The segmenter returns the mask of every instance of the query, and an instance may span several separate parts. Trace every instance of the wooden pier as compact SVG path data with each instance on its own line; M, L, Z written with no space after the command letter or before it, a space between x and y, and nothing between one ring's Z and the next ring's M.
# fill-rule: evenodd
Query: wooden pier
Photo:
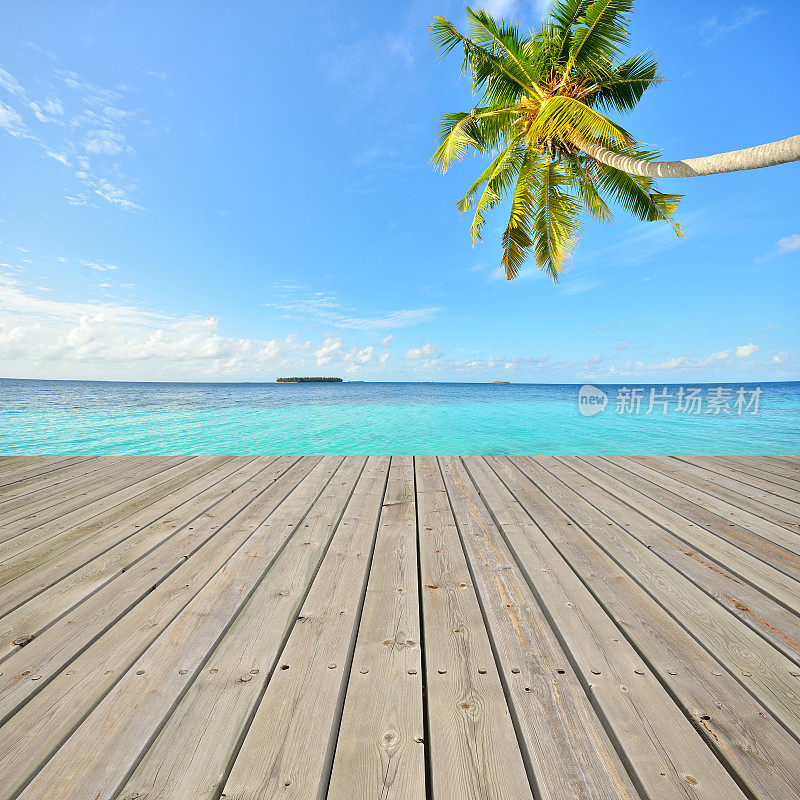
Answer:
M8 457L0 459L0 800L274 800L799 800L800 784L800 458L178 457Z

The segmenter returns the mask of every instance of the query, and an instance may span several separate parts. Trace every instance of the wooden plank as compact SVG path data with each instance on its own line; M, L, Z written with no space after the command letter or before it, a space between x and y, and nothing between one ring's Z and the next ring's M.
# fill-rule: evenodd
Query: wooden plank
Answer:
M50 469L46 469L43 464L38 471L33 471L29 462L29 476L0 487L0 500L4 502L9 499L60 484L75 474L82 475L101 468L105 460L85 457L65 459ZM0 469L0 480L2 480L2 473Z
M240 546L252 532L252 520L263 521L307 473L289 458L264 466L258 460L244 468L248 479L189 527L181 536L170 539L113 581L107 584L29 643L3 661L4 675L0 680L0 721L7 719L31 696L38 692L76 656L105 632L137 606L143 598L164 595L182 587L175 582L203 570L193 554L210 552L209 557L228 552L229 545ZM231 539L222 544L212 541L221 527Z
M52 541L55 537L64 538L76 526L86 523L91 524L97 517L108 513L119 504L131 499L152 485L165 481L162 473L177 468L189 459L181 457L162 459L154 459L142 468L137 467L135 472L94 491L73 497L65 502L44 510L30 518L18 520L3 527L5 541L0 544L0 563L44 541Z
M790 480L771 473L766 473L753 466L747 461L737 463L722 457L682 457L677 460L704 468L711 472L724 475L735 480L748 484L761 491L770 494L774 494L800 504L800 482Z
M26 480L36 479L47 474L64 468L73 464L88 460L88 457L69 457L60 456L56 457L20 457L16 464L0 467L0 496Z
M792 672L797 670L796 665L769 644L737 617L724 608L627 530L609 518L559 478L564 468L554 459L537 459L521 458L517 462L540 489L558 505L635 580L662 604L687 630L707 647L795 736L800 737L800 707L797 681ZM579 488L588 496L595 496L589 484ZM648 530L642 525L638 531L642 536ZM634 516L630 524L639 525Z
M295 625L280 656L279 663L267 687L225 784L223 794L228 799L271 800L279 795L286 799L324 797L343 703L343 695L350 670L353 648L388 475L389 461L388 457L371 457L339 525Z
M667 476L623 459L598 459L595 465L616 475L622 475L621 482L628 484L676 511L689 520L719 537L726 539L741 549L783 571L794 565L797 557L793 551L789 559L786 554L790 551L761 534L760 524L770 524L760 520L755 520L755 525L733 520L727 516L723 516L725 510L722 506L697 502L687 497L680 484L670 483L671 479ZM783 534L789 533L780 528Z
M502 503L491 484L482 482L480 493L459 459L439 459L447 492L504 683L526 759L540 797L546 800L569 800L576 797L615 800L639 797L592 703L581 676L577 675L544 612L539 591L535 596L494 521L495 503ZM672 769L669 778L660 778L658 784L664 798L684 797L684 791L671 792ZM532 535L529 529L506 530L505 534ZM650 767L665 766L658 752ZM632 737L643 735L640 722L631 731ZM491 516L482 502L492 504ZM476 459L470 459L471 467L480 467Z
M783 455L779 456L764 457L764 459L774 464L783 466L796 474L800 474L800 456L796 455Z
M129 669L20 794L20 800L57 796L64 800L77 799L109 800L114 797L164 723L271 565L283 545L300 527L307 513L341 463L340 458L326 457L265 521L252 521L257 526L244 544Z
M70 482L75 485L89 481L92 474L99 477L121 467L127 463L129 469L136 459L129 457L103 457L95 459L80 459L55 471L36 475L26 480L7 486L0 496L0 510L4 520L11 517L10 512L24 503L23 498L30 500L37 498L53 497Z
M794 611L799 588L796 581L727 542L708 534L705 529L689 522L671 509L661 505L641 492L634 476L605 461L573 458L561 460L576 474L570 485L578 491L590 481L605 492L605 501L599 501L603 511L625 527L635 536L766 639L795 662L800 656L800 621ZM615 500L624 503L638 516L632 517L626 510L620 517Z
M123 539L143 532L143 528L159 517L150 515L149 511L172 511L178 503L172 502L194 484L199 486L202 482L230 465L230 472L234 472L233 460L228 457L195 457L189 462L185 462L162 474L162 481L154 480L143 487L144 491L135 494L131 500L113 507L110 515L103 515L105 526L97 531L92 525L93 533L87 538L80 535L81 531L76 532L74 539L66 539L63 543L46 541L28 548L16 557L12 556L3 561L3 573L0 579L0 617L15 605L9 600L11 591L18 606L37 593L26 594L24 587L26 580L40 591L51 585L73 569L101 556L108 547ZM237 467L248 462L237 459ZM81 554L85 554L85 559L79 560ZM59 573L59 563L64 565Z
M746 581L755 576L754 585L766 592L790 609L794 608L797 588L794 578L800 569L796 555L756 535L749 529L732 522L699 505L690 502L657 484L655 476L643 477L623 468L617 460L592 458L569 460L570 468L581 471L591 467L593 480L605 476L605 481L613 481L611 493L626 497L626 502L637 510L647 509L647 515L652 517L659 506L663 508L662 517L670 521L665 527L676 532L699 551L717 560ZM776 575L774 570L779 570L792 580Z
M630 472L655 482L688 501L705 508L735 524L739 525L754 534L795 554L800 554L800 539L795 532L746 510L737 507L708 493L676 480L665 472L660 470L637 459L625 458L608 459Z
M188 690L118 796L170 800L174 798L191 798L195 800L217 800L237 750L274 668L276 660L349 499L366 459L350 457L346 459L310 510L301 527L289 540Z
M23 456L8 455L0 456L0 467L7 465L13 465L24 460L27 457Z
M781 481L791 484L792 482L777 475L764 473L754 468L746 461L738 464L722 457L696 456L672 457L679 467L687 464L711 474L713 480L721 476L739 486L745 486L745 494L768 504L775 495L783 501L791 501L794 515L800 514L800 483L788 489L781 485Z
M45 585L50 577L60 577L56 571L50 574L50 566L54 567L83 545L107 534L113 536L109 529L122 524L130 515L135 514L168 491L172 481L176 478L180 479L194 462L184 462L144 480L136 487L116 497L120 502L104 508L95 508L96 513L85 522L71 525L65 520L63 529L59 530L57 520L41 529L21 535L7 545L16 545L13 549L17 551L1 559L2 571L0 578L0 616L10 612L31 597L39 583L35 578L41 578Z
M758 516L795 531L800 530L800 503L755 488L744 479L733 479L721 473L680 459L670 457L642 459L642 463L654 466L685 484L702 490L735 506L746 510Z
M107 496L109 486L120 484L120 489L135 484L139 479L138 470L154 469L151 474L164 469L163 460L154 458L141 462L137 459L128 460L120 456L108 462L100 469L64 482L53 488L52 493L46 489L36 493L35 499L23 497L7 501L7 510L0 512L1 537L4 542L16 535L89 504L92 499Z
M498 499L488 493L495 482L482 472L478 485L522 562L528 548L541 549L547 539L642 658L642 664L622 679L622 685L649 680L650 672L665 686L708 745L753 797L763 800L796 800L800 795L800 765L797 742L720 663L635 582L592 539L581 532L570 518L506 459L486 459L505 490ZM542 596L554 598L548 585L542 587ZM465 459L472 473L478 472L473 459ZM581 592L569 599L571 610ZM534 526L518 516L521 509ZM543 580L550 577L550 567L547 572L539 572ZM684 756L691 759L696 749L690 749ZM574 612L580 619L583 611Z
M0 618L0 660L13 650L15 640L37 636L47 627L107 583L122 574L161 543L176 535L247 479L244 474L236 474L254 459L250 457L232 458L222 457L220 465L207 471L208 465L202 465L189 476L191 482L114 526L30 571L9 586L20 606Z
M712 463L718 466L724 465L728 473L734 476L746 475L757 481L759 485L774 493L779 493L788 498L794 499L800 496L800 481L783 477L777 474L764 471L754 462L750 460L719 457L715 457ZM694 458L692 463L708 463L711 458Z
M356 644L326 800L347 800L372 797L388 800L419 800L425 797L424 752L416 515L413 458L396 456L392 461Z
M289 459L280 458L219 504L210 517L203 516L183 538L188 546L186 561L117 619L105 617L106 628L88 642L69 642L72 651L56 665L48 665L55 674L50 683L37 693L29 690L23 701L10 711L18 711L0 727L0 796L12 795L24 787L125 673L192 600L247 541L257 526L273 512L289 494L320 462L319 458ZM3 679L13 688L35 677L38 666L35 658L27 675L6 670ZM83 624L75 633L78 639L94 620L78 618ZM11 706L7 690L0 692L0 708ZM100 596L99 592L77 609L84 608ZM63 620L40 636L43 641ZM114 595L102 598L108 606L113 602ZM42 655L54 662L54 655L46 650ZM36 639L24 649L34 648L41 639ZM189 539L195 532L202 541ZM293 465L285 471L287 461Z
M486 628L436 460L426 457L415 459L419 528L420 563L422 588L422 612L431 774L430 796L435 800L521 800L532 797L531 787Z
M746 462L749 467L754 467L761 471L795 481L800 481L800 469L788 465L784 462L780 462L776 457L737 457L731 456L726 458L734 463Z

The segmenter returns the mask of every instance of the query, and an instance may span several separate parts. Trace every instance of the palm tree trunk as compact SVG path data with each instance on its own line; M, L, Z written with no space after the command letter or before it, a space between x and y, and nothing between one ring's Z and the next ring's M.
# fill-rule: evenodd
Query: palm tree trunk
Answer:
M800 134L786 139L741 150L733 151L705 157L668 162L650 161L617 153L599 145L584 140L574 142L578 147L594 159L606 165L633 175L659 178L677 178L698 176L761 168L800 160Z

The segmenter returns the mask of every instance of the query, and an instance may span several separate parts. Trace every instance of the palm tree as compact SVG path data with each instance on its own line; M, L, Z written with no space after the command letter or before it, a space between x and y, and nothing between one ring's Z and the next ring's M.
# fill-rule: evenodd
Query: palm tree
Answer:
M462 35L450 21L436 16L431 26L432 41L443 57L461 45L464 54L463 69L471 74L473 91L481 95L477 108L441 117L440 143L431 160L443 172L471 148L493 159L456 205L464 213L473 211L471 230L473 242L480 240L487 213L510 195L510 218L502 238L502 264L508 279L515 278L532 248L538 266L556 281L577 240L582 208L600 222L611 221L610 201L645 221L666 220L680 237L680 227L673 217L682 195L662 193L653 181L657 177L686 177L762 167L800 159L800 136L746 150L675 162L656 162L660 152L644 146L602 112L633 110L647 88L661 80L651 51L623 59L622 52L629 40L628 19L634 0L559 0L539 30L523 36L515 24L495 20L486 11L467 9L469 36Z

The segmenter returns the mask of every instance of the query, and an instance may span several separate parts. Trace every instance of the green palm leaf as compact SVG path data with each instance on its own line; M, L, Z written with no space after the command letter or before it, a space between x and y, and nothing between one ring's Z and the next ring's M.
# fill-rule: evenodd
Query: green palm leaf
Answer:
M516 65L506 59L500 57L461 34L452 23L441 17L435 17L430 27L430 32L435 48L442 51L442 57L446 56L459 44L463 45L464 57L461 68L471 74L473 91L485 90L485 101L487 105L498 103L505 104L515 102L519 96L527 92L536 93L533 85L524 73L520 71Z
M599 112L577 99L567 96L552 96L543 101L536 116L531 125L529 136L539 139L556 139L575 142L586 139L595 141L610 149L623 145L631 145L633 141L631 135Z
M509 133L509 121L513 118L509 108L477 108L469 112L458 112L443 116L439 124L439 144L431 159L434 166L445 172L453 162L460 160L471 146L482 154L504 143Z
M535 211L535 199L533 194L535 179L533 171L535 166L535 157L529 151L520 168L512 197L509 221L502 236L502 246L503 252L501 263L507 279L514 279L525 262L528 252L533 244L532 231L533 216Z
M648 88L661 80L657 72L657 64L652 54L648 50L623 62L610 71L607 76L599 81L597 85L597 91L591 95L590 104L622 111L628 111L634 108Z
M483 192L477 202L471 228L473 246L480 239L485 221L485 213L498 205L509 191L525 160L526 152L523 142L518 138L510 143L493 161L480 177L467 191L464 197L456 205L462 213L470 212L474 197L484 184Z
M605 165L600 165L597 178L597 185L600 192L605 194L631 214L644 221L666 221L671 224L677 235L682 235L680 225L672 218L683 195L661 193L657 189L652 178L632 175ZM654 158L658 153L651 151L640 151L636 154L641 158Z
M590 70L597 65L609 64L619 55L622 46L628 43L629 36L627 16L633 9L633 0L595 0L586 9L581 21L575 25L566 70L567 75L572 68L585 68Z
M571 185L580 199L585 209L593 218L602 223L613 221L613 214L597 188L597 175L598 169L592 165L586 163L578 157L572 157L565 164L565 173Z
M484 47L497 57L513 65L513 72L520 76L526 86L539 94L537 83L541 78L541 65L530 59L530 39L519 35L517 26L502 21L498 24L489 14L482 9L475 11L467 7L467 14L472 41Z
M552 28L552 37L557 44L557 53L558 61L561 62L565 60L569 52L572 36L572 28L585 13L592 0L563 0L554 5L550 12L550 24Z
M554 282L558 281L561 271L567 262L576 243L580 225L580 203L563 188L570 184L562 166L549 160L536 166L537 178L534 189L534 209L532 229L532 236L534 253L538 267L550 275Z

